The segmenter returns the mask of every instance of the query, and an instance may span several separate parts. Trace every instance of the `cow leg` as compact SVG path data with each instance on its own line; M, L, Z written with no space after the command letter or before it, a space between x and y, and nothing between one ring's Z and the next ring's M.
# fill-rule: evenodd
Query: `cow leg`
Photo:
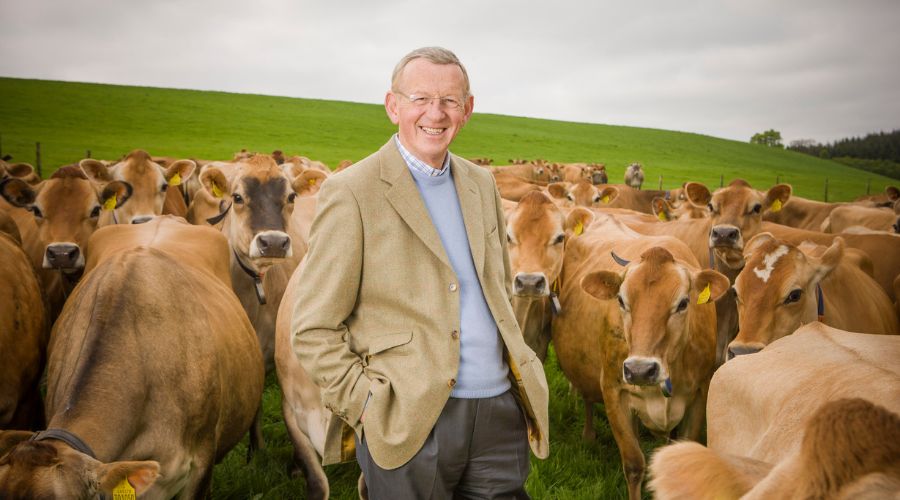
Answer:
M596 432L593 424L594 406L594 402L587 399L588 398L583 398L585 410L585 417L582 435L583 440L588 441L594 441L596 438Z
M265 448L265 443L261 428L262 412L262 402L260 399L260 403L249 430L249 443L246 460L248 464L256 452Z
M716 368L727 362L727 346L736 337L738 329L738 318L734 288L730 288L720 299L715 302L716 306L717 326L716 359Z
M307 499L327 499L330 494L329 482L320 463L319 458L314 446L308 437L298 426L293 412L287 399L282 398L282 407L285 424L294 449L292 465L289 465L291 477L293 477L302 472L307 482Z
M208 460L198 457L200 462L197 466L195 471L190 476L186 485L174 498L181 500L188 500L204 498L205 499L211 498L211 484L213 473L213 460Z
M628 395L623 391L617 390L613 387L604 387L603 392L605 408L610 427L619 450L627 483L630 500L641 500L641 488L645 465L644 457L640 447L637 435L635 431L635 422L627 402Z
M688 407L678 428L678 438L682 440L685 439L697 442L701 442L701 438L704 424L708 390L708 386L700 389L694 399Z

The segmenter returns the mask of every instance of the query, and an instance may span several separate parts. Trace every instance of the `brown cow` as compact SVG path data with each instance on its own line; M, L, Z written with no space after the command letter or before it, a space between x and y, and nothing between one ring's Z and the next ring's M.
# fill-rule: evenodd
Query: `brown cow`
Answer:
M891 301L877 283L857 266L844 257L844 241L838 237L828 249L813 246L798 247L776 239L770 233L760 233L749 242L745 251L746 265L735 281L739 318L739 333L729 346L729 357L757 352L771 342L789 334L800 326L817 320L817 309L823 314L818 320L839 329L877 334L900 334L900 325Z
M33 186L41 182L42 179L38 176L32 165L25 163L18 163L10 164L0 160L0 180L1 180L11 177L20 179Z
M163 209L168 197L168 187L179 186L192 175L196 165L192 160L179 160L171 163L165 168L152 160L149 154L141 150L134 150L122 160L110 166L93 159L85 159L78 163L89 178L97 182L108 182L114 180L126 182L133 187L129 203L111 211L111 220L102 220L101 225L112 223L143 223L163 213ZM172 194L172 199L168 201L170 210L181 211L173 214L184 217L187 211L180 191Z
M530 181L518 176L509 173L493 171L493 173L498 190L502 198L511 201L517 202L530 192L543 190L547 184L535 181Z
M635 189L640 190L644 181L644 175L641 163L631 163L626 169L624 177L624 183L629 186Z
M18 230L10 217L0 211L0 429L37 429L44 425L43 405L38 385L44 366L44 358L49 330L39 281L28 257L22 248Z
M52 322L60 312L66 295L74 286L84 266L89 237L97 229L102 213L120 207L128 201L132 190L127 182L117 181L100 184L90 181L78 166L67 166L57 170L50 178L33 187L19 179L11 178L0 183L0 194L8 202L18 208L9 212L19 228L22 238L23 246L39 276L43 292L48 304L47 317Z
M615 200L619 193L618 189L612 186L596 187L587 180L582 180L575 184L571 184L564 182L553 183L547 186L547 191L561 206L565 207L578 206L590 208L595 207L612 207Z
M749 492L746 498L860 498L851 493L841 495L823 488L837 489L856 483L850 491L860 493L884 483L873 478L859 482L859 476L880 471L893 479L892 494L897 491L900 456L897 416L900 411L900 376L896 361L900 356L900 337L853 333L839 330L814 322L775 342L757 354L735 358L717 371L711 382L707 410L708 450L686 445L661 450L651 466L651 486L661 498L737 498ZM835 403L842 398L863 398L866 402ZM886 498L883 492L863 498ZM809 485L810 474L821 480Z
M247 432L262 394L264 369L253 330L230 286L228 263L229 243L214 229L194 226L167 215L142 225L118 225L101 229L91 238L92 251L82 284L74 291L54 327L49 350L46 400L49 431L13 448L0 463L0 498L38 497L85 498L116 485L126 475L134 487L148 488L146 498L203 498L209 491L213 467ZM113 481L103 480L108 473L122 469L132 473L119 473ZM154 462L113 462L138 459Z
M795 196L791 196L789 200L785 201L781 211L768 211L762 218L767 221L795 228L817 231L821 230L823 223L833 210L839 207L849 205L845 203L832 203L815 201Z
M550 171L544 163L535 162L516 165L508 165L492 167L491 170L495 175L503 173L524 179L528 181L536 181L545 183L551 181Z
M711 303L728 289L728 280L713 270L700 270L689 249L673 238L641 236L605 214L598 214L584 235L568 239L562 274L560 298L563 314L554 319L552 327L554 345L563 372L584 397L586 410L585 437L592 437L592 404L602 399L621 457L631 499L639 499L645 460L639 445L633 418L634 413L654 433L667 436L674 431L681 437L697 440L702 432L707 387L715 365L715 306ZM640 255L640 261L629 264L623 269L611 252L627 257Z
M545 360L550 337L550 324L554 309L558 303L558 281L562 265L565 236L565 215L543 192L532 192L525 196L514 209L507 213L507 235L513 280L512 287L513 293L512 302L515 313L526 342L535 352L541 360Z
M892 208L876 208L857 205L845 205L834 209L822 224L821 231L828 233L841 233L854 226L859 226L878 231L883 231L895 233L900 233L900 228L897 224L898 216Z

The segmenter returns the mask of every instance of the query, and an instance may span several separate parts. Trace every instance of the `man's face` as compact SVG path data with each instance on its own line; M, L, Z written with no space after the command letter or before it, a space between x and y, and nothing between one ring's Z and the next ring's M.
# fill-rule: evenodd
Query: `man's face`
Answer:
M396 92L388 92L385 99L385 105L387 113L392 122L398 125L400 142L415 156L435 168L440 168L451 142L470 117L473 109L474 100L472 96L465 97L465 82L461 68L454 64L435 64L423 58L411 60L401 73L396 86ZM415 105L407 96L451 98L464 104L455 109L442 105L440 99L434 99L423 105Z

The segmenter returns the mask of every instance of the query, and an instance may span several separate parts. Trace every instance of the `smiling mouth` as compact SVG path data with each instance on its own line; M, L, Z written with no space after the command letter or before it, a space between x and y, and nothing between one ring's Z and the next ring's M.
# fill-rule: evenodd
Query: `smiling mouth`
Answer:
M444 128L432 128L428 127L420 126L420 129L424 131L426 134L434 136L440 135L444 130L447 130Z

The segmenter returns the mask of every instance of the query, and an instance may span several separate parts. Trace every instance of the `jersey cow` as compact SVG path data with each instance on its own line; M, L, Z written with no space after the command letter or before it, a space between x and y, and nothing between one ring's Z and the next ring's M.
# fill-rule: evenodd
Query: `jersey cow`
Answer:
M644 460L633 419L635 413L642 423L655 434L698 440L702 432L707 389L715 364L715 307L712 302L728 289L728 279L713 270L700 270L689 249L679 241L668 237L647 237L632 231L608 215L598 214L586 233L568 240L563 267L560 298L563 312L552 322L553 341L562 370L586 401L585 437L593 437L592 405L602 399L613 434L619 449L631 499L639 499L644 467ZM639 260L627 263L612 253Z
M88 498L110 490L126 477L144 499L203 498L209 491L213 465L238 443L248 429L259 404L263 385L264 368L253 330L230 286L227 258L230 251L226 240L215 229L192 226L173 217L160 217L141 225L119 225L100 229L91 240L93 250L84 279L75 290L54 327L49 349L47 392L48 430L12 448L0 462L0 498Z
M777 498L892 498L900 488L900 375L896 361L900 355L900 337L862 334L838 330L817 322L805 326L754 355L736 358L718 369L711 382L708 405L708 449L687 442L658 450L651 465L651 487L660 499Z

